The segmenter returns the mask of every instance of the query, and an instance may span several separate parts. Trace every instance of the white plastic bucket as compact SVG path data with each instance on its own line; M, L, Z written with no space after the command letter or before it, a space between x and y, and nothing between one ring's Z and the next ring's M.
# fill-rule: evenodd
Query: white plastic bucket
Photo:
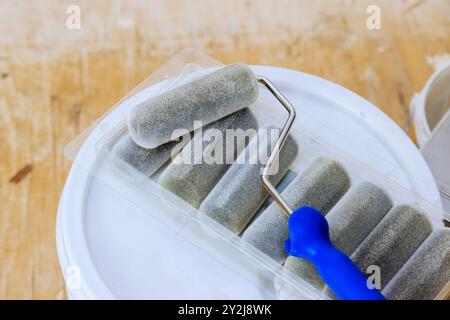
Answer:
M227 244L218 241L217 246L223 246L225 259L219 261L194 243L186 240L178 233L148 215L145 211L159 210L151 204L162 200L150 197L141 205L137 199L132 201L133 187L119 182L120 192L84 169L95 165L98 161L95 150L102 126L122 115L119 107L107 115L90 135L79 152L67 179L58 210L57 233L57 247L62 271L67 284L69 297L76 299L108 299L112 298L159 299L255 299L277 298L267 290L268 282L260 272L256 280L248 271L251 267L238 269L230 267L234 260L243 258L231 250ZM337 148L351 152L355 145L360 145L371 152L356 155L363 161L379 172L390 173L395 180L414 194L437 207L441 208L439 192L429 169L417 148L397 125L377 108L357 95L335 84L313 76L290 70L270 67L254 66L254 72L270 78L297 108L297 120L314 130L314 123L307 123L301 114L306 114L345 136L353 137L351 141L330 136L330 131L317 130L317 136L328 135L335 143ZM181 217L176 229L186 231L189 227L189 221ZM318 298L305 289L302 298ZM240 265L248 262L242 260Z
M413 96L410 106L410 111L413 115L413 117L415 132L419 146L422 148L430 138L434 129L449 109L450 107L450 63L439 68L429 79L421 91Z

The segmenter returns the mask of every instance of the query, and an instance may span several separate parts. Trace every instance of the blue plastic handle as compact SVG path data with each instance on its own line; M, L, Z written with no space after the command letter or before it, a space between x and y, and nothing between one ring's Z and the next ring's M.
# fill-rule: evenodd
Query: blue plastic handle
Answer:
M367 284L367 277L354 264L349 257L333 246L329 236L329 228L328 223L323 214L311 207L302 207L293 212L288 221L290 234L290 238L286 242L286 250L289 255L306 259L314 265L323 280L330 288L335 293L338 298L346 300L386 300L377 288L369 288Z

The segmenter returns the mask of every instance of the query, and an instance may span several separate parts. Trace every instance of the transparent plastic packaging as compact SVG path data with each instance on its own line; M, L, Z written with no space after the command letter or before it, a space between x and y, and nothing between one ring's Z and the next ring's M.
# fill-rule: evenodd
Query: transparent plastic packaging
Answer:
M75 139L66 147L65 154L76 165L82 167L97 179L101 179L127 199L145 210L146 204L151 203L153 208L157 206L159 210L146 210L149 215L176 231L186 240L192 243L263 289L277 295L281 291L290 293L280 298L329 299L326 290L318 290L310 284L258 250L245 242L240 237L212 219L208 217L160 185L158 180L167 163L149 177L147 172L138 165L127 162L117 156L112 152L118 141L127 135L127 117L133 107L151 97L222 66L219 62L195 50L184 50L168 61L113 107L89 129ZM290 133L299 147L299 154L289 169L288 178L300 174L318 157L323 156L339 161L347 170L351 177L352 186L363 181L372 183L384 189L396 205L407 204L425 212L434 229L444 227L443 219L449 217L443 211L414 194L396 181L397 169L386 160L385 172L376 171L358 157L360 153L369 154L373 151L355 143L352 153L336 148L332 141L323 137L333 137L346 140L352 146L352 138L344 136L334 129L321 124L319 119L311 119L315 126L308 127L297 121L295 121ZM273 126L282 127L288 115L268 91L260 88L258 99L250 108L257 120L259 128ZM95 141L95 165L87 165L78 161L76 156L92 132L101 137ZM449 284L440 292L439 297L447 295L450 290ZM298 117L309 119L309 114L299 114ZM178 147L184 147L181 142Z

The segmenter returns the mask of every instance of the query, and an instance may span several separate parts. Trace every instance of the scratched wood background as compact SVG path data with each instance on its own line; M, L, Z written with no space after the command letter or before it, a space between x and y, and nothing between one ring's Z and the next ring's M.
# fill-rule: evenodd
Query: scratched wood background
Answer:
M433 65L446 58L450 50L450 2L446 0L362 1L358 0L326 1L289 1L279 0L257 1L178 1L174 0L146 1L75 0L67 1L1 1L0 6L0 282L0 298L21 298L60 299L65 297L63 280L59 269L55 246L55 219L59 197L71 163L63 157L63 148L66 144L158 66L180 49L187 47L198 48L224 62L243 61L247 63L287 67L318 75L347 87L374 103L404 128L407 121L408 105L412 94L420 89L433 71ZM381 7L381 30L369 30L366 26L366 9L371 3ZM81 30L68 30L66 9L73 3L81 8Z

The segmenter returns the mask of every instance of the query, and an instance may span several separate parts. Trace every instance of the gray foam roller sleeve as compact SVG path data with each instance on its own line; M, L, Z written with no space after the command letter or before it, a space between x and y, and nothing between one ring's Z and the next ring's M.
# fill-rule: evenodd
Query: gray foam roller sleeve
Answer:
M426 215L420 211L408 205L399 205L390 210L382 220L354 252L351 256L351 258L361 271L366 272L369 266L375 266L379 267L381 279L381 290L400 269L428 236L432 231L432 227Z
M171 158L172 152L181 147L182 141L173 141L162 145L154 149L146 149L141 147L134 143L134 142L129 134L125 134L117 141L112 150L112 155L129 164L130 166L148 176L150 176L160 168Z
M265 130L261 130L256 137L252 139L245 151L240 154L236 161L221 179L202 204L200 208L200 211L219 222L233 232L239 234L245 227L268 196L268 193L262 183L261 171L269 155L278 138L279 129L271 128L266 128ZM298 144L289 135L283 147L280 151L277 173L270 177L271 182L275 185L277 185L295 159L298 152ZM278 136L272 136L270 131L275 131Z
M381 188L369 182L360 182L351 188L327 215L326 218L330 227L330 238L335 246L346 254L350 256L388 212L392 208L393 203L388 194Z
M402 268L392 279L385 288L383 292L388 299L395 300L430 300L436 298L442 289L447 285L450 280L450 229L438 229L431 234Z
M214 187L239 154L245 147L249 139L236 139L235 136L226 134L227 129L240 129L244 132L248 130L255 134L257 127L257 122L250 110L246 108L230 115L220 120L209 125L203 129L201 135L199 132L195 133L193 138L183 149L170 165L165 169L160 178L159 183L163 186L177 195L193 206L198 208L207 195ZM204 161L208 158L220 150L222 154L216 162ZM209 133L219 134L215 137L211 137L211 141L206 141Z
M292 209L296 209L305 206L311 206L323 212L327 212L342 196L348 189L350 185L350 178L345 169L340 163L324 157L320 157L313 162L307 169L290 183L282 195ZM265 210L247 227L242 236L243 240L249 243L277 261L281 263L286 259L285 242L289 235L287 221L287 217L277 203L274 202Z
M257 100L258 92L257 80L250 68L244 64L238 63L224 67L186 83L164 92L134 107L128 117L128 129L134 141L140 146L146 148L154 148L175 138L174 131L178 129L185 129L189 132L193 130L195 121L201 121L204 126L248 106Z

